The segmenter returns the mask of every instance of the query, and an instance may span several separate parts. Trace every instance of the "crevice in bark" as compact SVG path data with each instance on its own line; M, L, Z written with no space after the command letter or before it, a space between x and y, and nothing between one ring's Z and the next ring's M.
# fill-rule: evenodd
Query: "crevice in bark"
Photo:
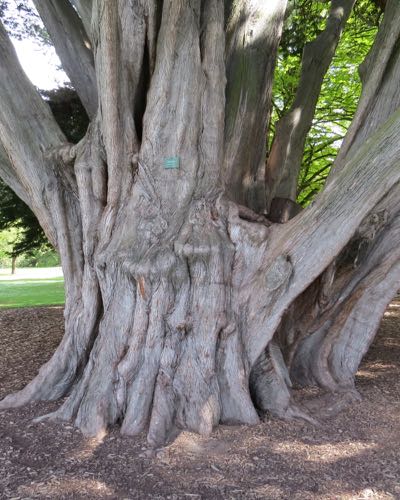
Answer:
M292 384L286 363L283 357L282 352L277 342L273 340L268 345L266 349L260 356L253 367L250 376L250 392L256 407L262 412L268 412L277 417L289 420L292 419L300 419L315 425L319 424L306 409L298 406L293 400L291 392Z
M91 36L92 10L93 8L93 0L70 0L72 4L73 4L79 15L85 28L87 34L90 38Z

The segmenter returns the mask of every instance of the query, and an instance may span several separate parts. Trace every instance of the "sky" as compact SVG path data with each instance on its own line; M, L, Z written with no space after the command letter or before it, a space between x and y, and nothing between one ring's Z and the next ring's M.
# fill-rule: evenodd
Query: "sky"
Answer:
M18 57L22 66L30 79L40 90L49 90L61 86L68 81L67 77L63 71L59 69L60 63L53 47L44 47L29 39L22 40L12 40L16 49Z
M16 32L23 36L11 36L11 39L17 52L18 57L22 66L29 78L35 86L42 90L50 90L64 85L68 80L67 76L60 68L61 64L57 56L53 47L40 43L34 38L24 35L23 15L17 10L17 3L15 0L8 3L7 9L5 17L17 23ZM36 12L34 5L31 0L25 0L25 4L32 12ZM36 23L39 21L34 19ZM17 39L22 37L22 40Z

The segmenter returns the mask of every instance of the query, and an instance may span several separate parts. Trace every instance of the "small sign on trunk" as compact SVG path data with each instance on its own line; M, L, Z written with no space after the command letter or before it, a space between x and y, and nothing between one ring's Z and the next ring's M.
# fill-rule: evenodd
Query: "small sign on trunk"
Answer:
M164 158L163 164L165 169L178 169L180 165L180 158L178 157L166 157L168 158Z

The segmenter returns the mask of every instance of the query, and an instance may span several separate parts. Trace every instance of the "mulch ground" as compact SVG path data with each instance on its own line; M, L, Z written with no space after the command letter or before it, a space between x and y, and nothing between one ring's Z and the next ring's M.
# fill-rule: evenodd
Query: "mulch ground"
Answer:
M34 417L52 411L57 403L35 404L19 409L0 412L0 499L7 499L240 499L400 499L400 302L394 302L387 311L379 333L359 371L356 384L364 399L316 428L301 422L285 422L268 417L259 425L252 427L221 427L208 439L183 432L172 445L152 457L147 455L145 435L134 438L121 437L116 428L101 442L84 438L72 425L49 423L31 424ZM62 335L62 311L59 307L0 311L0 398L23 387L35 374L42 363L50 357Z

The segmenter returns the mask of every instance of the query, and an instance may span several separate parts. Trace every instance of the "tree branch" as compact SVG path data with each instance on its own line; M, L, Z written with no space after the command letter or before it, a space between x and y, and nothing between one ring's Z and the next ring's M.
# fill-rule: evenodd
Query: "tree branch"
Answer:
M224 164L224 174L227 192L231 199L256 211L262 211L265 206L265 192L264 183L267 125L270 113L273 76L277 51L280 39L287 0L262 0L237 2L230 0L228 10L226 64L227 79L225 136L226 150Z
M66 141L53 116L48 106L40 96L26 76L19 63L14 49L2 24L0 23L0 139L8 158L8 163L3 163L3 171L14 172L13 179L8 178L21 194L21 188L26 194L21 196L29 205L35 213L49 238L53 242L57 241L55 225L53 223L51 206L54 201L56 187L62 177L61 173L55 173L53 163L46 156L47 151L61 147ZM19 185L15 186L18 179Z
M314 205L306 209L296 218L284 225L274 227L268 241L268 251L262 246L259 251L264 253L264 265L265 273L256 275L247 283L240 283L240 293L244 295L249 307L254 311L254 325L250 325L248 329L252 334L246 340L250 360L253 364L276 330L284 312L291 302L315 280L338 254L354 234L364 218L386 193L396 185L399 190L400 176L399 160L400 152L400 109L377 131L369 138L357 152L332 179L331 183L320 195ZM269 283L277 281L277 275L282 281L281 286L274 288L275 297L271 300L271 291L268 287Z
M355 116L347 133L331 173L342 168L348 157L353 154L369 135L373 131L377 129L400 105L400 93L396 87L394 91L389 87L393 78L400 79L400 2L396 0L388 0L383 20L377 36L370 52L360 67L360 73L363 83L363 90Z
M324 77L329 67L335 52L344 27L356 0L332 0L331 7L325 30L319 34L315 40L305 46L303 55L300 79L293 104L288 112L277 124L275 136L266 167L266 180L269 203L274 197L287 198L295 201L297 193L297 181L300 170L306 138L312 124L317 103L320 93Z
M93 57L90 41L86 34L83 24L77 13L68 0L34 0L35 5L46 28L52 40L57 53L67 74L79 96L90 118L95 115L97 108L97 88Z
M71 2L74 6L80 17L84 26L87 35L91 38L91 22L92 16L93 0L71 0Z

